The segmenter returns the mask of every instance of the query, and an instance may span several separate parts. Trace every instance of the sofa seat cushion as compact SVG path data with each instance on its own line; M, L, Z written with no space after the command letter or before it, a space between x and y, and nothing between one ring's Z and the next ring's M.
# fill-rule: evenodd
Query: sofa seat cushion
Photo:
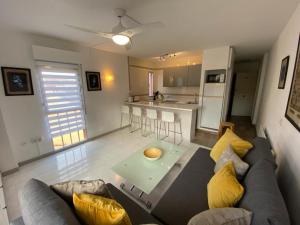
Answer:
M75 215L72 211L68 204L55 193L44 183L36 179L32 179L27 182L23 188L19 193L19 198L22 215L25 225L78 225L80 224Z
M107 186L111 194L116 201L122 205L122 206L126 211L131 221L132 225L151 224L163 225L162 223L155 218L149 213L132 200L128 197L121 191L112 185L113 184L108 183Z
M290 225L289 217L286 206L278 186L275 174L274 167L273 163L265 159L261 159L252 166L247 174L244 179L243 183L245 190L244 196L241 200L238 207L243 208L252 212L253 212L252 225L272 225L277 224L286 225Z
M187 224L190 219L195 215L199 213L208 209L207 189L207 185L209 181L214 174L214 168L215 164L213 160L209 157L210 151L200 148L192 157L173 183L160 200L151 213L160 220L166 224L173 225L182 225Z

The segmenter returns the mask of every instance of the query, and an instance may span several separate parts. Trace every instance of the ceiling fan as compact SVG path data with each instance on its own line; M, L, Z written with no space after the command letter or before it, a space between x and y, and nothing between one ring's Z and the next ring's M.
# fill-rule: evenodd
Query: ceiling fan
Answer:
M155 28L160 28L164 27L163 23L159 22L155 22L143 24L134 19L128 15L126 14L126 10L121 8L116 8L114 11L116 15L119 19L119 23L115 26L113 27L111 32L105 32L97 31L86 28L68 24L65 25L71 28L85 32L92 33L99 36L110 39L112 39L113 42L118 45L124 46L128 49L131 47L132 43L132 37L140 33L145 31L146 29ZM122 18L123 18L126 17L132 21L137 25L133 27L125 27L122 22Z

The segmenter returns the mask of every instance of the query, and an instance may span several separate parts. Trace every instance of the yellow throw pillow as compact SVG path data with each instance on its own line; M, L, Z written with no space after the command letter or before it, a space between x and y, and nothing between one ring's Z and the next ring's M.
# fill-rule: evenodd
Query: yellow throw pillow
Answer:
M247 153L253 146L250 142L244 140L237 136L232 130L228 129L227 129L225 133L217 142L213 147L210 153L210 156L216 163L219 158L224 150L231 144L232 147L236 154L240 156L238 157L244 157Z
M207 186L208 198L208 202L209 208L219 208L232 207L237 204L242 197L244 193L244 189L242 185L237 181L234 167L232 161L230 161L212 177Z
M90 194L79 194L73 193L73 201L75 208L76 213L81 220L84 224L89 225L132 225L130 220L124 208L118 203L114 200L99 196Z

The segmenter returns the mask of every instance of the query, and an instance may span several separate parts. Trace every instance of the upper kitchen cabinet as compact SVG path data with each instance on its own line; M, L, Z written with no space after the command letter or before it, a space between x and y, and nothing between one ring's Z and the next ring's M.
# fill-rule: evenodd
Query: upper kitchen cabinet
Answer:
M188 71L187 82L187 86L194 87L199 87L200 85L201 72L202 66L201 64L197 64L199 65L194 65L188 66Z
M166 87L175 87L175 71L176 73L175 69L177 68L169 67L171 68L165 68L163 71L163 86Z
M187 67L168 67L170 68L165 68L163 72L163 86L166 87L181 87L186 86L186 79L188 71Z
M201 65L192 65L194 66L189 66L173 67L165 68L163 74L163 86L166 87L175 87L200 86L201 69Z

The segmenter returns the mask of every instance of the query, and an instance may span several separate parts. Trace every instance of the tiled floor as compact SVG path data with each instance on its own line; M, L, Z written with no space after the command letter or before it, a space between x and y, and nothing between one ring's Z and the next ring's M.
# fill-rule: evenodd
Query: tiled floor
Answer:
M17 194L23 185L31 178L37 178L49 184L53 184L62 181L78 179L102 179L117 186L124 180L111 170L111 167L137 150L148 144L156 138L154 136L146 137L142 137L140 132L128 133L128 128L115 132L71 149L31 163L21 167L17 172L3 178L5 194L8 208L8 212L10 220L14 219L20 216L20 212ZM183 142L181 146L187 150L185 155L179 160L181 166L175 166L152 193L149 197L155 203L169 186L184 166L184 165L199 147L197 144Z

